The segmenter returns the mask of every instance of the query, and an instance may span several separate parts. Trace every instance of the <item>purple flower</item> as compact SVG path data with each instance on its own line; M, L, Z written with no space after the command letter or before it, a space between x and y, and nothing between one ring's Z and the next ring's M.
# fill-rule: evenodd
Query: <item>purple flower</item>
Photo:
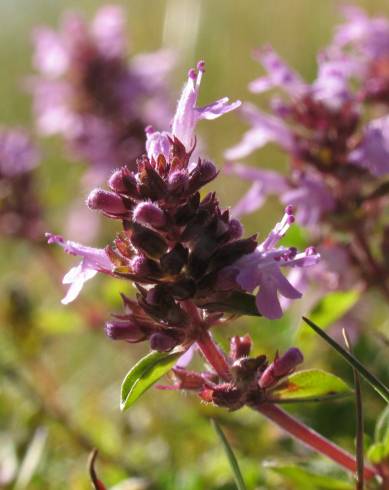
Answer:
M256 93L260 93L275 87L283 88L290 96L299 96L306 92L307 86L300 76L285 63L273 49L269 44L254 53L255 58L260 62L268 74L261 77L250 83L249 87L252 92Z
M288 206L282 219L253 253L239 259L233 266L237 270L236 281L243 289L251 292L259 287L256 297L256 302L259 312L270 319L276 319L283 316L278 294L290 299L297 299L301 297L301 293L295 289L281 272L281 267L308 267L316 264L320 257L313 248L309 247L303 253L298 253L295 248L276 247L277 243L285 234L294 221L294 217L290 206Z
M290 186L287 182L287 179L278 173L273 171L249 167L239 163L233 164L228 163L225 167L225 171L227 174L236 175L242 179L247 180L253 183L249 190L239 202L233 207L232 212L233 216L239 216L251 213L260 208L266 198L270 194L281 194L289 190Z
M380 177L389 173L389 116L384 116L370 122L366 125L361 143L349 154L349 161L369 170L375 176Z
M388 70L389 58L389 20L383 17L370 17L360 8L353 6L348 6L342 9L347 21L337 28L333 41L327 51L329 56L343 64L345 60L353 68L349 74L361 82L361 94L363 99L369 101L377 101L388 105L389 99L389 74Z
M314 229L319 224L322 217L327 213L334 210L336 202L329 189L319 175L313 172L307 173L296 171L291 175L289 189L285 192L281 192L281 201L285 204L292 204L297 210L296 217L297 221L303 225Z
M111 275L113 267L111 262L104 249L99 249L86 246L70 241L65 241L62 236L46 233L46 236L49 244L55 244L59 245L69 254L82 257L81 263L77 266L70 269L63 279L63 284L70 284L67 294L62 300L62 304L67 304L76 299L83 287L84 283L95 276L99 272Z
M321 54L318 63L318 75L316 79L313 83L311 89L314 100L323 104L327 108L335 112L342 109L343 105L348 102L353 101L353 96L349 86L349 79L354 70L354 64L346 59L332 60Z
M334 37L333 45L339 47L351 46L367 58L380 58L389 54L389 21L383 17L376 17L370 18L362 8L350 5L343 8L342 10L346 19L345 23L337 27L336 33Z
M225 97L217 100L203 107L197 107L197 101L202 78L205 71L205 65L204 61L199 61L197 65L197 71L193 68L188 71L188 79L184 86L181 96L178 102L172 124L171 135L165 132L153 132L152 127L146 131L147 139L146 146L149 158L155 158L162 153L167 159L170 146L168 143L169 138L177 138L184 146L186 151L189 152L193 150L195 143L195 129L198 121L203 119L212 120L217 118L237 108L242 104L239 100L229 104L229 98Z
M34 65L39 75L28 80L28 85L33 94L37 126L42 135L61 134L75 158L83 159L100 170L111 170L120 163L134 166L133 160L142 152L145 138L143 129L148 123L163 124L168 121L169 107L166 89L166 76L172 65L172 56L167 51L138 56L127 62L125 23L122 9L118 6L107 6L100 9L89 26L81 17L75 14L68 14L64 17L59 32L44 27L36 29L34 36L35 46Z
M330 191L320 177L313 172L307 174L297 171L293 172L290 178L285 177L274 171L249 167L239 163L226 165L226 173L236 175L241 178L249 181L253 183L249 190L232 209L232 215L237 216L251 213L260 208L268 195L275 195L279 197L284 204L292 204L297 210L296 217L299 223L311 227L315 227L318 223L321 217L326 213L333 210L335 206L335 201Z

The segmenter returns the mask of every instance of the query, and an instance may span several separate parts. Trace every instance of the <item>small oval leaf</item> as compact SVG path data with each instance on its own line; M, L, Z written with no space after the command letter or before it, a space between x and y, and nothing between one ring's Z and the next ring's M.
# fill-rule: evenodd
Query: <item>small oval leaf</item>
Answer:
M336 376L321 370L313 369L300 371L292 374L273 389L270 393L271 401L299 402L304 401L312 401L325 399L347 394L352 391L345 382Z
M175 351L168 353L153 351L138 361L127 374L123 381L121 389L121 398L120 407L122 411L128 408L135 403L142 394L146 391L154 384L174 366L178 358L185 352L181 350L179 352Z

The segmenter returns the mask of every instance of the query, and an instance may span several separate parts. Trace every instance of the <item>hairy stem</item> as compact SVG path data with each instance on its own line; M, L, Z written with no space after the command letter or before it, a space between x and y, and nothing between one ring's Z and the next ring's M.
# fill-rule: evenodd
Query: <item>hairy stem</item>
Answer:
M197 339L197 343L199 348L207 362L208 362L220 377L226 381L230 381L231 376L227 362L225 357L213 339L209 331L205 329Z
M326 456L334 461L345 469L354 472L357 470L357 464L355 458L346 451L328 440L312 429L308 427L275 405L266 403L261 403L255 409L298 440L314 450ZM364 465L364 474L366 479L370 479L378 474L375 468L369 465Z

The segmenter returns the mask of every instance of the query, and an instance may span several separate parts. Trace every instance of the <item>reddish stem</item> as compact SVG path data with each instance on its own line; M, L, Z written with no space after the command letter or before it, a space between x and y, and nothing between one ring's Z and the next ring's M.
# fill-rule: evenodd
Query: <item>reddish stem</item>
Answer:
M231 376L230 371L225 357L213 339L209 331L207 330L203 330L200 335L197 339L197 344L203 355L207 361L212 367L220 377L226 381L231 381Z
M312 429L308 427L275 405L263 403L254 408L291 435L308 446L331 459L344 468L355 473L357 469L357 464L355 458L346 451L328 440ZM364 470L365 478L370 479L379 474L375 468L369 465L365 465Z

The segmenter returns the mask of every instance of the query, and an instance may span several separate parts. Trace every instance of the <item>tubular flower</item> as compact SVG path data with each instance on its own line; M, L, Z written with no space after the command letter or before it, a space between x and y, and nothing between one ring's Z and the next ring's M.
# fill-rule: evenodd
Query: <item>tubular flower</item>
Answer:
M86 246L70 241L65 241L62 236L46 233L46 237L49 244L56 244L61 246L65 252L71 255L80 256L83 258L79 265L70 269L63 279L63 284L69 284L71 285L66 295L61 302L67 304L73 301L79 294L85 282L94 277L99 272L107 274L111 274L112 264L104 249L98 249Z
M33 62L38 74L27 82L33 95L37 128L44 135L59 134L63 136L74 157L85 160L93 167L107 175L118 163L129 164L141 153L144 143L144 126L148 123L162 124L168 120L169 108L166 86L166 76L172 65L172 55L166 51L135 56L129 63L127 57L124 14L120 6L105 6L100 9L89 26L81 17L73 13L66 14L58 32L43 26L34 32L35 51Z
M229 98L225 97L217 100L203 107L197 107L197 101L202 77L205 71L205 65L204 61L199 61L197 65L197 71L191 68L188 73L188 79L184 86L181 97L178 102L175 115L173 119L171 134L164 132L154 132L150 126L146 131L147 137L147 141L146 146L149 158L157 158L159 154L163 154L167 158L169 153L170 145L169 141L173 138L177 138L184 146L188 153L192 151L195 144L195 129L198 121L204 119L213 120L237 108L242 104L239 100L229 104Z
M285 234L294 220L291 206L288 206L282 219L274 228L263 242L258 246L254 252L241 258L231 267L235 272L235 280L243 290L252 292L259 287L256 297L256 303L258 310L265 316L271 319L282 317L282 311L278 295L279 294L289 299L299 299L302 295L287 279L281 272L281 267L308 267L317 264L320 258L319 254L311 247L307 248L304 252L298 254L296 248L277 247L277 243Z

